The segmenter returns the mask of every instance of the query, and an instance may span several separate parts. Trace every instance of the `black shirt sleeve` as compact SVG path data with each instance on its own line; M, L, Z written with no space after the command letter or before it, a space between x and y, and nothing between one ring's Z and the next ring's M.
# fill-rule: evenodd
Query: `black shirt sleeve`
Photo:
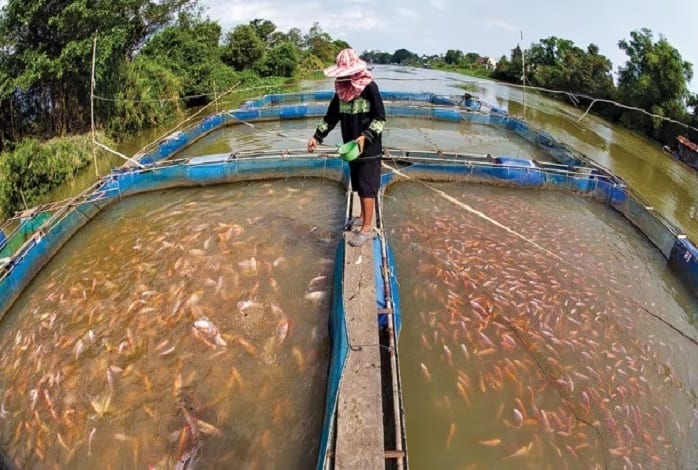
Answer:
M317 126L314 137L320 144L329 133L336 125L340 118L339 111L339 99L337 94L335 93L328 107L326 114L321 122Z
M373 142L382 132L386 121L384 105L378 87L374 81L367 86L365 96L371 105L372 119L367 129L362 132L369 144Z

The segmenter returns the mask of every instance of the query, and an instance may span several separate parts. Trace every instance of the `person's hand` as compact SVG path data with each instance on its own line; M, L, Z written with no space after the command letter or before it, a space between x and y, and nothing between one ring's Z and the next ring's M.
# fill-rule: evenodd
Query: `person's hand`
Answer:
M307 146L307 151L311 153L317 148L318 144L318 142L317 140L314 136L309 139Z
M364 152L363 151L365 141L365 137L363 134L355 139L359 147L359 152L360 154Z

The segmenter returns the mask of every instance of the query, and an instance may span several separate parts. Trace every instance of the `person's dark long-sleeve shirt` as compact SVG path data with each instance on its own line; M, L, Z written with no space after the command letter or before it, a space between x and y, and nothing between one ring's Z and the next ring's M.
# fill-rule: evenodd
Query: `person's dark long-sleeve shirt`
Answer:
M340 101L336 92L332 99L325 116L316 129L314 137L321 143L331 130L341 121L342 138L345 143L362 135L366 136L362 156L376 156L382 154L382 133L385 123L385 112L383 103L378 87L375 82L371 82L362 92L360 96L349 102Z

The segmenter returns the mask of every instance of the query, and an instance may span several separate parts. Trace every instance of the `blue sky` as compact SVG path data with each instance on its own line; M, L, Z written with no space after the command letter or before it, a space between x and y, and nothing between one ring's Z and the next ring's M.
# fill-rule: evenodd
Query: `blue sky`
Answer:
M201 0L210 18L218 21L226 32L236 25L258 18L272 20L282 32L296 26L305 33L316 20L332 37L344 39L360 52L371 48L391 52L399 48L406 48L421 55L445 53L449 48L497 58L508 55L518 42L527 47L543 38L555 36L571 40L584 50L591 42L600 47L600 53L612 60L614 73L627 58L617 45L621 39L629 39L631 31L645 27L653 31L655 42L662 34L678 50L683 59L694 64L694 74L698 75L698 0L557 0L398 0L259 0ZM698 93L698 76L689 84L692 90Z

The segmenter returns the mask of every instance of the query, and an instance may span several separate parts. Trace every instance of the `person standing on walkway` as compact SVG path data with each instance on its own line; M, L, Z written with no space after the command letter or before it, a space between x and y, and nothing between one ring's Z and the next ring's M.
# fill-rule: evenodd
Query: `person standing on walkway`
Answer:
M352 188L357 191L360 199L361 213L360 218L350 220L350 228L361 227L348 242L353 246L359 246L375 236L371 226L381 178L382 132L385 125L385 111L381 95L365 61L361 60L353 49L348 48L339 52L335 65L324 69L325 76L335 77L335 93L324 116L307 145L308 152L313 152L339 121L344 143L354 140L359 145L360 156L349 163Z

